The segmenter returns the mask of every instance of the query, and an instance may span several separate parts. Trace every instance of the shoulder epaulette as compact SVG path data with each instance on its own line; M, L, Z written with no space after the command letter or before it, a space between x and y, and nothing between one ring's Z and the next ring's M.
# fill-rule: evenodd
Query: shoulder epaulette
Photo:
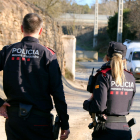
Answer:
M51 53L53 55L56 53L51 49L45 46Z
M105 74L106 73L110 70L111 70L111 68L107 68L100 71L100 72Z
M98 76L101 72L105 77L106 75L106 73L110 70L112 69L110 68L105 68L107 69L102 69L98 70L96 75L94 76Z
M89 78L88 86L87 87L87 91L91 93L93 93L93 88L94 90L95 85L98 75L102 73L105 78L106 76L107 71L111 70L111 68L99 69L96 74L97 75L93 76L94 69L93 67L92 73Z

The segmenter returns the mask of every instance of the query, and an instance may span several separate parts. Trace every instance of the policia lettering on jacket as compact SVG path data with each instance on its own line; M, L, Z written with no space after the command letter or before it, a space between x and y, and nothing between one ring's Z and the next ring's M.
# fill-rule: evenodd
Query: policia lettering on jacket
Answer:
M105 119L102 120L102 118L98 120L98 125L95 126L94 131L92 135L93 136L93 140L130 140L131 138L131 134L130 129L127 122L126 121L126 117L124 116L129 114L130 108L132 105L133 99L136 91L135 80L132 74L126 70L124 69L123 71L123 64L126 52L126 46L121 43L115 42L111 42L109 46L108 52L107 56L108 62L106 63L98 70L94 80L93 94L89 100L85 100L83 107L86 110L90 112L90 114L95 113L100 117L101 114L105 114ZM113 69L114 70L115 69L115 65L116 63L122 65L121 69L117 71L122 71L125 74L119 79L123 79L121 84L117 82L119 74L119 72L115 75L115 79L112 75L114 74L112 70Z
M39 55L39 51L37 50L31 50L33 49L27 50L19 48L15 49L17 48L13 48L12 51L12 56L14 52L15 53L16 52L18 54L27 54L25 55L29 54L28 55L34 54L35 55Z

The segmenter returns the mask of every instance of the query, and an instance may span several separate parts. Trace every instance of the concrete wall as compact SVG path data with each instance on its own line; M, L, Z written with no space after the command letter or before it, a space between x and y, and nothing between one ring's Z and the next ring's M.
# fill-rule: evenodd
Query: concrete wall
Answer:
M73 75L73 80L75 80L75 66L76 58L75 54L76 48L76 40L75 36L69 35L63 35L62 38L63 45L64 47L65 55L64 55L66 63L66 67Z
M76 58L89 58L94 60L98 60L98 52L94 51L76 51Z

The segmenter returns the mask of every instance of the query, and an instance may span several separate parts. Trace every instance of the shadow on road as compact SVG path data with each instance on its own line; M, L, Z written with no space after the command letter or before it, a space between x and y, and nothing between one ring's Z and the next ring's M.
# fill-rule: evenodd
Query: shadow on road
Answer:
M70 84L69 84L65 78L63 77L65 76L62 76L62 80L65 85L66 86L72 90L80 92L85 92L86 93L88 91L80 89L74 87Z

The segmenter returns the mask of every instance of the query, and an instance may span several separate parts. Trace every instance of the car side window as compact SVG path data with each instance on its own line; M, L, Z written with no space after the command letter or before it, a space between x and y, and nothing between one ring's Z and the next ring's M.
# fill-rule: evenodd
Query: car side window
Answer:
M132 55L132 51L129 56L128 61L131 61Z

